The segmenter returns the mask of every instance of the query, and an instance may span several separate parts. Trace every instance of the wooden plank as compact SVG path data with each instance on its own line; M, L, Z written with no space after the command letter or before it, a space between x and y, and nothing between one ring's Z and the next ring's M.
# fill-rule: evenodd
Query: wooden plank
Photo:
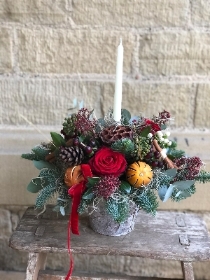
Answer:
M28 265L26 271L26 279L29 280L37 280L38 274L40 269L45 269L45 264L47 256L47 254L43 253L31 253L29 254Z
M73 253L80 254L97 254L104 255L108 254L113 255L133 256L157 259L166 259L186 261L201 261L210 259L210 243L207 231L204 223L199 215L191 214L183 214L177 218L181 213L165 211L158 211L156 218L141 211L140 211L135 225L135 229L129 234L125 236L115 237L105 236L94 232L89 226L87 217L80 218L80 236L71 234L71 249ZM52 212L52 207L48 207L47 211L50 212L50 216L46 214L39 219L35 218L37 214L32 207L27 210L15 232L13 234L10 241L10 246L16 249L31 252L56 252L67 253L67 237L68 217L59 216L54 212ZM36 228L46 226L42 236L35 236ZM189 243L183 242L180 243L180 236L187 236ZM180 217L184 220L180 222Z
M193 266L191 262L181 262L182 269L184 278L184 280L194 280L194 277Z
M103 273L93 273L89 274L89 273L76 272L71 276L71 280L172 280L168 278L144 277L134 276L124 275L107 274ZM52 271L46 270L48 271L40 271L38 278L38 280L49 280L47 279L54 280L65 280L65 276L67 275L67 272L57 271ZM175 280L179 280L177 279L172 279Z

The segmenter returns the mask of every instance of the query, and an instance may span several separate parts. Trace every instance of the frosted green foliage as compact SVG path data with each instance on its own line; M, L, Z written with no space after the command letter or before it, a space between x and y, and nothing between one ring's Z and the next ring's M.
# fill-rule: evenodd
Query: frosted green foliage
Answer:
M45 156L49 154L50 153L50 149L49 149L42 145L38 145L33 148L31 153L23 154L21 156L22 158L30 160L37 160L35 161L45 160Z
M157 170L153 172L153 177L149 184L146 186L151 189L155 189L158 190L161 186L165 185L169 186L170 184L171 179L172 181L172 177L165 174L165 173L158 170Z
M54 168L54 169L43 168L40 173L39 176L41 178L45 179L45 181L49 182L47 183L52 183L52 185L54 181L56 185L57 183L58 182L60 177L60 173L58 169Z
M37 197L36 202L35 204L36 208L40 208L44 207L44 206L51 197L55 194L57 187L57 185L55 184L51 184L47 186L40 191Z
M174 159L183 157L185 154L185 152L181 150L170 149L167 151L167 155L171 160L175 160Z
M26 154L22 154L21 157L28 160L34 160L38 161L39 159L39 157L34 153L28 153Z
M199 174L200 175L197 175L194 179L194 180L199 182L204 183L210 182L210 172L209 172L202 170L201 170Z
M36 200L35 206L38 208L40 208L44 206L47 202L54 194L55 192L59 190L60 182L60 175L58 170L56 169L51 169L46 168L42 169L39 175L39 177L45 180L46 184L46 185L39 193Z
M85 213L88 207L88 206L90 203L88 200L82 199L78 208L78 213L81 214Z
M189 197L196 192L196 190L195 185L192 185L191 187L186 190L182 191L179 191L179 190L175 188L171 196L171 199L176 202L178 202Z
M108 212L116 222L120 223L125 221L127 219L129 212L129 202L128 197L124 196L123 196L120 198L115 199L111 197L106 201L106 207Z
M136 197L134 199L135 203L141 208L148 213L152 213L150 214L155 215L158 207L158 203L157 198L153 190L147 189L149 190L143 190L141 193L140 191L136 193Z
M134 144L130 139L126 138L120 140L118 140L111 145L111 147L112 149L121 153L125 155L126 158L130 158L131 156L134 152Z
M64 207L64 208L68 207L70 200L68 193L68 191L66 187L62 186L58 188L59 197L57 199L57 205L60 206Z

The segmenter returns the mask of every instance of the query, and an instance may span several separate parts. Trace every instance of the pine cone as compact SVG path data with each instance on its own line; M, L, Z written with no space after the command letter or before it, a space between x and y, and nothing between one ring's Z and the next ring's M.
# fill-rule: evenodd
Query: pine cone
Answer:
M62 147L60 148L59 157L63 162L67 163L71 166L73 165L77 165L81 164L84 158L84 153L82 149L77 146L73 147Z
M132 139L133 137L133 133L130 127L128 126L110 126L112 127L107 127L102 130L100 134L100 137L103 142L109 144L111 144L118 140L125 138Z

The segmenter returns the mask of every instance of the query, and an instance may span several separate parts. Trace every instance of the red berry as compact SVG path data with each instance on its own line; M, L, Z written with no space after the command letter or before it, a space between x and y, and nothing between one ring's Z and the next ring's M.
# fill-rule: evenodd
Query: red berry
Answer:
M154 161L156 162L152 162L151 165L154 169L155 168L158 166L158 162Z
M75 138L73 144L75 145L73 146L77 146L81 143L80 142L78 138Z
M87 154L91 154L93 150L92 151L92 147L88 146L85 147L85 151Z
M154 153L155 158L159 158L160 156L160 152L156 151Z

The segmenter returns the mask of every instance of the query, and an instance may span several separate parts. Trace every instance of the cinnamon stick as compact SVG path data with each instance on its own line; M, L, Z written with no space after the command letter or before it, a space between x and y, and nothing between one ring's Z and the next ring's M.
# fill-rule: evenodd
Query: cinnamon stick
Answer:
M175 168L178 169L178 167L166 156L168 155L163 156L162 149L159 145L157 140L155 138L153 141L153 144L156 150L161 153L161 155L163 159L167 165L168 168L173 168L171 169Z

